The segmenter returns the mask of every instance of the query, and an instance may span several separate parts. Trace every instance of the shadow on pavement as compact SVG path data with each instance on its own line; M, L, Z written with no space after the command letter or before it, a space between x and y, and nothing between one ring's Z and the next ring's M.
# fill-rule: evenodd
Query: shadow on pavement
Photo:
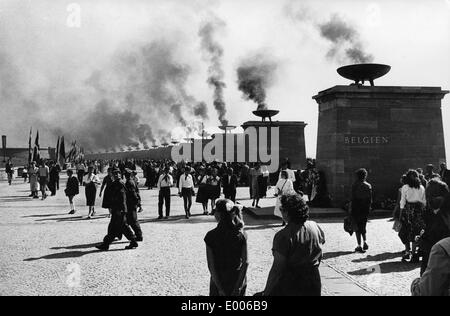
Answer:
M397 252L395 253L384 253L376 255L373 256L369 255L365 258L357 259L351 261L357 263L366 262L374 262L390 260L397 258L401 258L402 256L402 252Z
M71 251L60 253L52 254L40 257L24 259L23 261L27 262L41 260L65 259L72 258L78 258L87 255L95 253L101 253L106 251L101 251L97 249L92 249L94 250L86 251ZM131 251L123 248L119 249L111 249L105 252L129 251ZM100 243L96 243L95 245L99 244Z
M46 217L59 216L63 216L68 214L66 213L62 214L46 214L32 215L22 216L22 218L41 218Z
M375 272L383 274L398 272L409 272L414 270L420 267L420 264L404 263L399 261L397 262L385 262L362 269L356 270L347 273L350 275L359 276L364 275L368 275Z
M32 199L33 198L22 196L15 196L17 197L4 198L0 198L0 203L11 203L27 201L31 201Z
M98 242L95 243L85 244L69 246L65 247L53 247L49 249L56 250L60 250L65 249L69 250L76 249L84 249L93 248L100 243ZM117 241L119 242L114 242L113 245L123 244L127 244L130 242L126 241L121 241L123 242Z
M101 219L108 218L108 215L100 215L93 217L90 219L87 218L87 216L66 217L50 218L46 218L34 220L37 222L51 221L60 222L67 222L86 221L90 221L97 220Z
M335 258L352 254L354 254L354 252L350 251L339 251L337 252L332 252L324 253L323 258L323 260L331 259Z

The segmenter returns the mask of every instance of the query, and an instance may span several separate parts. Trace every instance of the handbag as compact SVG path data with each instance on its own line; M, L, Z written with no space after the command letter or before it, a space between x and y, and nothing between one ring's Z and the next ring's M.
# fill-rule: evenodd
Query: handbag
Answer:
M401 221L400 220L396 220L394 221L393 230L398 233L401 231L402 225Z
M354 229L353 220L351 216L348 216L344 218L344 231L350 234L350 236L352 236L354 232Z

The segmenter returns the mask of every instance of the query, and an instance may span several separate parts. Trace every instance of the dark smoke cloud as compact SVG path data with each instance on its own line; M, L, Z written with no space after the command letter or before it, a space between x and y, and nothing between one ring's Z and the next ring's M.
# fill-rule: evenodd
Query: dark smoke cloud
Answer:
M294 21L303 23L314 26L322 37L332 44L325 56L329 59L335 60L340 63L365 63L372 62L374 57L365 51L359 32L354 26L348 23L338 15L334 14L325 22L320 22L317 12L315 12L303 2L291 0L287 2L284 8L285 15Z
M112 107L107 100L101 100L94 108L84 119L84 123L82 127L78 126L72 126L72 134L79 144L86 148L95 149L124 148L125 145L134 147L139 146L140 142L147 140L155 141L151 127L149 125L139 123L139 115L135 114L128 110L118 110ZM60 133L60 129L54 132ZM82 130L87 128L87 131Z
M207 106L205 102L199 102L194 108L194 115L203 119L206 120L208 119L208 110Z
M184 117L181 110L182 105L180 103L176 103L171 106L170 111L174 116L177 121L178 122L184 127L188 126L187 125L187 122Z
M267 109L266 100L266 90L273 84L276 71L278 67L277 61L272 57L266 54L260 53L242 60L237 70L238 82L238 89L243 92L244 97L253 101L258 105L258 110Z
M341 53L343 50L344 60L356 63L365 63L373 61L373 56L365 52L362 45L358 31L352 26L347 23L337 15L332 15L330 20L325 23L318 25L322 37L323 37L332 43L332 48L327 52L327 57L332 59L337 58L342 58Z
M226 25L224 21L216 17L211 17L209 21L204 23L199 30L198 34L201 39L201 45L202 49L205 53L210 65L208 69L208 78L207 82L214 90L214 106L219 116L219 120L223 126L228 125L228 121L226 118L226 104L224 100L224 90L227 86L224 82L224 74L222 62L224 49L216 39L217 33L225 28Z

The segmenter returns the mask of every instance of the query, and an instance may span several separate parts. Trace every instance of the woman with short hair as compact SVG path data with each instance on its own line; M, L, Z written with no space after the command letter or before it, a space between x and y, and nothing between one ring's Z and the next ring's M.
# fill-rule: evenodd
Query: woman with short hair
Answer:
M372 201L372 188L370 184L366 181L368 174L367 169L361 168L355 172L356 179L352 186L352 199L351 214L354 225L357 242L357 247L354 252L360 253L364 253L370 248L367 244L367 240L366 236L367 230L366 228L371 207ZM364 243L362 246L362 239Z
M247 236L244 230L244 224L241 211L231 200L225 199L219 199L216 204L216 208L212 211L218 223L216 228L208 232L204 240L206 244L208 268L211 274L210 285L210 296L244 296L246 289L246 275L248 263L247 260Z
M79 185L77 177L74 175L72 170L68 168L67 173L68 177L65 192L66 196L68 197L71 210L69 212L70 216L71 215L75 214L76 210L75 209L73 200L75 196L79 194Z
M321 245L325 243L324 231L313 221L308 221L309 215L309 209L307 203L300 195L295 193L281 196L281 211L283 218L287 223L286 227L279 231L274 237L272 250L274 258L273 265L269 274L265 290L260 294L270 296L321 296L321 279L319 271L319 266L323 257L322 252Z
M89 208L88 217L86 218L90 219L95 213L95 204L97 189L97 185L99 185L100 181L98 177L94 172L94 167L89 165L88 170L83 183L85 187L86 204Z

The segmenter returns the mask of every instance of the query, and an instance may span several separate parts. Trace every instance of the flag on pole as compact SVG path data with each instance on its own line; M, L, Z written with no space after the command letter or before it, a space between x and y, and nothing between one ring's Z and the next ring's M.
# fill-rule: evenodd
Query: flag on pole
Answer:
M64 136L61 137L60 146L58 160L58 161L60 164L61 168L63 168L64 163L65 165L66 160L65 145Z
M40 163L40 153L39 136L39 131L37 131L35 142L33 157L33 161Z
M58 136L57 144L56 146L55 159L55 163L58 163L59 155L60 140L60 136Z
M32 160L33 160L33 152L31 144L32 142L32 128L30 128L29 140L28 155L28 165L30 165Z

